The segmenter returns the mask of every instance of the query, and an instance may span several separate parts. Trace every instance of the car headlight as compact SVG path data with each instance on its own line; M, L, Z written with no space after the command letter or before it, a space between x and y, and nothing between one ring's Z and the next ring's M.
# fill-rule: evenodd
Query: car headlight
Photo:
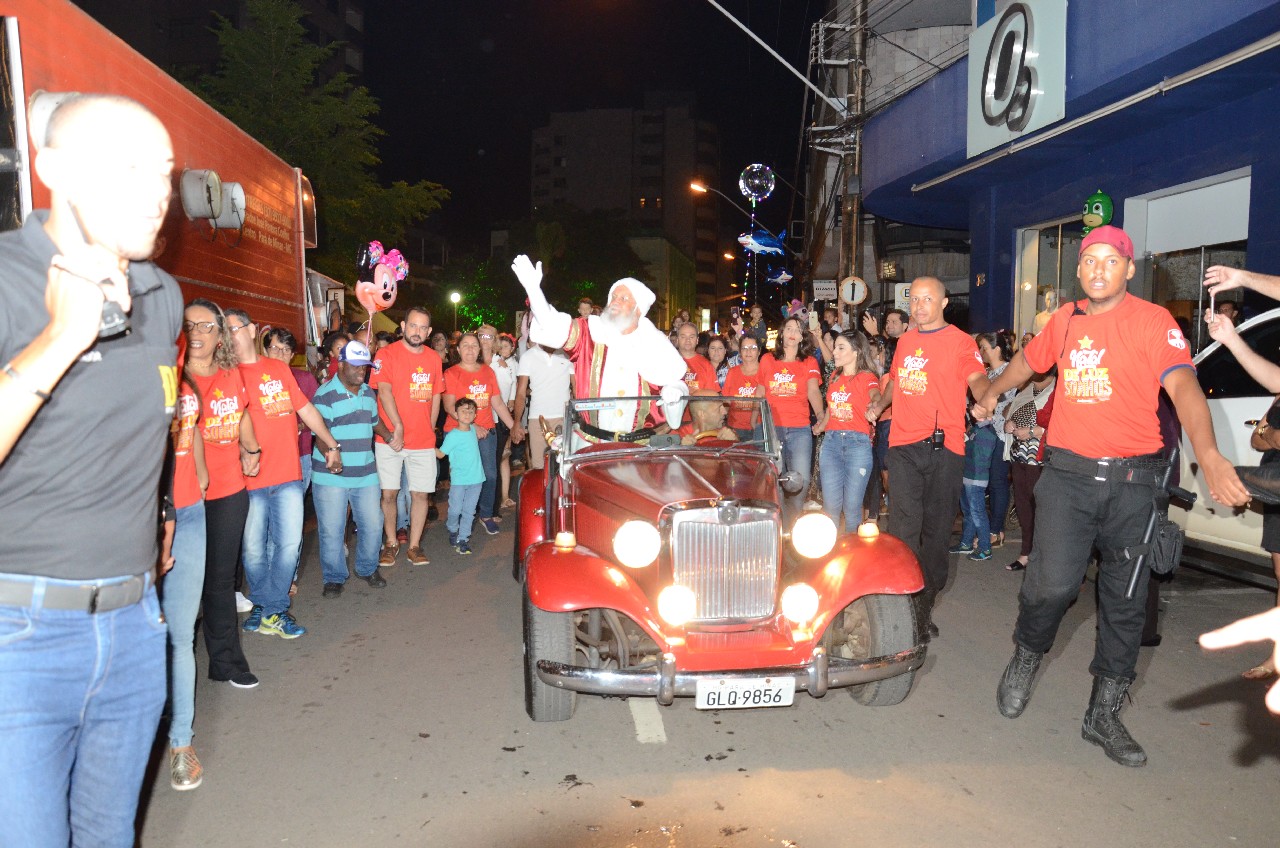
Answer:
M680 585L671 585L662 590L658 598L658 611L663 620L674 626L681 626L694 617L696 610L696 595L690 588Z
M643 568L653 563L658 557L661 547L661 536L658 530L649 523L639 520L630 520L621 525L616 532L613 539L613 550L618 563L631 568Z
M797 583L787 587L783 592L781 598L781 607L783 615L790 621L797 625L805 625L817 614L819 599L817 592L812 587L805 583Z
M791 539L794 549L803 557L814 559L825 556L834 548L837 538L837 529L833 520L822 512L811 512L803 515L793 525Z

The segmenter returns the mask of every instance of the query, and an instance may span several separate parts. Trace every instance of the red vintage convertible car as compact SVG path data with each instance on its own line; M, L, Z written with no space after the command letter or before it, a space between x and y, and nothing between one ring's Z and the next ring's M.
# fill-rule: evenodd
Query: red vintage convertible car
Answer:
M823 514L808 512L784 527L780 506L781 490L799 486L798 475L779 475L780 444L766 405L754 399L716 398L717 403L749 404L758 426L731 440L732 431L654 434L651 430L611 435L604 425L614 415L629 421L637 403L657 403L657 397L572 400L566 410L564 432L553 439L545 470L527 471L521 482L514 570L523 587L526 709L535 721L564 721L573 715L577 693L653 697L666 706L676 697L695 697L698 709L787 706L799 689L820 698L831 688L846 687L859 703L895 705L907 696L926 652L910 596L924 586L918 562L904 543L865 524L857 535L838 538L835 524Z

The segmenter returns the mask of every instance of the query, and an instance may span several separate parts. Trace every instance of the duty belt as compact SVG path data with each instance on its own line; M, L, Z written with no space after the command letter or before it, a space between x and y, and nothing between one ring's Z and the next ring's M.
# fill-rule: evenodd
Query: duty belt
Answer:
M111 611L133 605L141 600L149 586L155 582L152 571L126 578L95 581L70 581L32 576L0 575L0 606L33 607L39 590L44 589L39 605L46 609L76 610L91 613Z
M1100 482L1125 482L1143 485L1161 485L1168 460L1158 453L1132 457L1114 457L1092 458L1079 455L1061 448L1048 448L1046 461L1049 466L1068 473L1089 477Z

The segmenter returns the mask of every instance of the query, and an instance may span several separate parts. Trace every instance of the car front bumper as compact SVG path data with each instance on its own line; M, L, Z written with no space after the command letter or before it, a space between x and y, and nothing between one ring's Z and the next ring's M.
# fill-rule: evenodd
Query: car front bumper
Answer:
M922 644L892 655L856 660L830 657L823 647L815 648L810 661L803 666L793 666L698 672L678 671L674 654L663 653L657 668L631 669L594 669L541 660L537 664L537 675L547 685L582 693L602 695L655 697L661 705L670 705L676 697L694 697L698 679L730 680L767 677L794 679L797 691L806 690L814 697L823 697L829 689L852 686L889 678L918 669L924 662L928 647Z

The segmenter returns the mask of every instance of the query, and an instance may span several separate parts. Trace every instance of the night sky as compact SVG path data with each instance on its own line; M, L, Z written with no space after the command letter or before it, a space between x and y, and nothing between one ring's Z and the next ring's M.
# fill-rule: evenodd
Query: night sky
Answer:
M699 116L720 126L723 191L738 200L735 174L754 161L772 165L782 178L799 185L794 171L802 117L803 83L704 0L366 0L365 83L382 104L376 122L388 132L380 143L383 181L432 179L453 191L453 199L428 222L463 251L487 245L490 225L529 215L531 130L546 123L550 112L598 108L641 108L645 90L695 91ZM804 73L811 26L827 5L819 0L721 0L721 4ZM782 183L762 209L762 220L774 229L784 226L791 195ZM723 215L728 223L739 216L730 208Z

